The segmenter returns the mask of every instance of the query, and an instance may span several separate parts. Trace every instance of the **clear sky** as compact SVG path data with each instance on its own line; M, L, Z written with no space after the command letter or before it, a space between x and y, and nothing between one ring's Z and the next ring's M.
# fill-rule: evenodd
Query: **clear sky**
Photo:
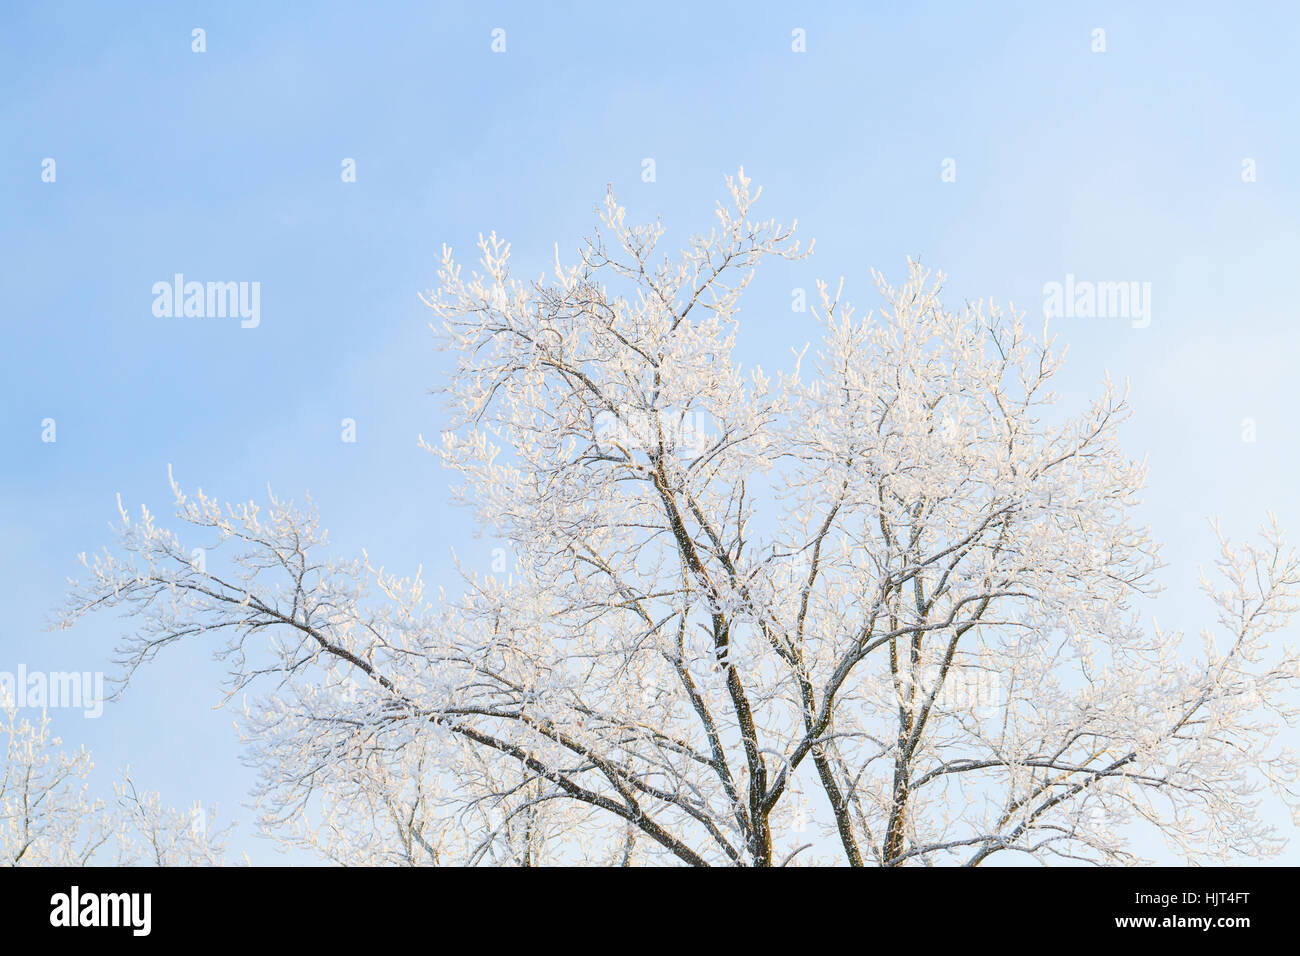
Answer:
M81 553L108 544L116 496L168 514L167 464L182 484L230 499L311 493L340 553L367 550L387 567L449 581L450 549L484 572L492 559L469 514L447 506L447 478L416 440L439 433L443 410L427 391L444 373L417 293L432 286L442 242L469 260L477 233L495 230L510 241L525 276L576 249L609 182L637 221L663 215L667 247L712 222L712 204L738 166L766 189L759 212L798 222L817 254L760 275L742 305L740 356L772 368L815 334L810 317L790 312L791 289L845 276L849 297L871 307L870 266L901 280L908 254L948 273L951 304L986 296L1041 316L1044 284L1067 280L1150 283L1150 325L1141 329L1125 318L1063 318L1053 325L1071 351L1061 388L1068 407L1095 393L1105 371L1131 382L1136 415L1124 434L1129 453L1150 456L1151 480L1143 515L1166 546L1165 594L1149 607L1163 625L1199 630L1208 609L1194 591L1197 566L1213 559L1212 514L1236 537L1252 534L1268 507L1299 538L1296 261L1300 250L1300 15L1292 4L919 3L109 4L4 4L0 11L0 530L5 619L0 636L0 670L108 670L118 621L94 618L62 634L43 630ZM121 766L175 806L218 803L244 823L232 845L264 863L279 857L253 835L233 711L215 709L221 667L198 645L170 650L97 720L55 710L56 731L94 751L101 794ZM178 273L195 280L260 282L260 322L154 316L152 286ZM356 420L356 443L340 441L341 419ZM505 53L492 52L493 29L505 30ZM205 30L206 52L192 51L194 28ZM56 442L42 441L43 419L54 419ZM341 177L344 159L355 160L356 182ZM1279 807L1269 815L1298 836Z

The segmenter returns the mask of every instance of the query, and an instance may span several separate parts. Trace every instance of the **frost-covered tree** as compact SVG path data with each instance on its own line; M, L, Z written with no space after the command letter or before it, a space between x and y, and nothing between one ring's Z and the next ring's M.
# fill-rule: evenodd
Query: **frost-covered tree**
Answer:
M221 866L226 864L225 846L232 824L215 828L216 810L197 806L185 814L165 804L158 792L138 792L128 769L115 787L118 805L117 816L120 823L120 855L125 862L162 867L187 866Z
M38 724L19 717L19 708L0 687L0 744L4 751L0 771L0 866L86 866L118 833L102 801L91 798L87 779L92 767L90 755L84 750L64 752L61 739L53 735L48 717L43 714Z
M19 707L0 689L0 743L4 746L0 767L0 866L154 865L159 866L218 865L224 862L225 839L230 827L210 831L208 814L184 815L165 805L157 792L138 793L128 771L116 786L116 806L91 796L89 779L94 763L85 748L67 752L60 738L53 735L49 717L43 714L38 723L20 717Z
M1294 613L1300 565L1271 522L1257 545L1222 545L1216 579L1203 582L1216 618L1199 643L1141 624L1135 600L1155 591L1158 549L1131 515L1146 474L1122 452L1117 432L1128 413L1123 392L1107 380L1090 408L1066 416L1048 387L1062 357L1016 315L979 304L945 309L940 279L914 263L898 288L875 276L883 305L863 318L821 286L821 347L774 377L733 358L740 296L760 260L801 255L789 229L750 217L757 195L741 173L713 228L676 258L658 257L659 225L631 227L611 196L575 262L531 283L511 277L508 247L494 235L480 242L482 271L467 275L445 249L438 288L426 298L457 365L445 388L452 419L430 450L460 477L456 495L516 557L509 576L468 575L448 596L359 560L330 559L314 511L278 501L230 506L172 487L191 540L123 510L120 545L86 562L90 577L73 588L65 624L96 607L124 608L136 623L119 647L125 678L174 642L213 636L230 667L230 692L264 688L245 725L259 768L266 829L344 862L560 862L772 865L837 858L851 864L980 864L998 855L1128 863L1133 825L1154 825L1173 849L1191 858L1268 855L1281 841L1256 815L1260 788L1270 785L1294 808L1297 765L1279 738L1294 712L1297 654L1273 640ZM208 549L204 565L189 560L195 543Z

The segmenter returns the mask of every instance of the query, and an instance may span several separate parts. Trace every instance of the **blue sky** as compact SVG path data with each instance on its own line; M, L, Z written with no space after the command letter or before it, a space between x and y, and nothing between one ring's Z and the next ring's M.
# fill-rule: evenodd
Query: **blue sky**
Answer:
M1300 134L1295 97L1300 15L1286 5L1210 5L1044 4L318 4L56 4L5 5L0 14L0 292L3 296L0 425L0 577L7 592L0 670L108 670L118 621L95 618L64 634L43 630L80 553L108 543L116 496L167 513L169 462L181 483L228 499L312 493L340 553L368 550L388 567L447 579L451 549L484 571L492 559L469 514L448 507L446 477L415 440L440 431L441 405L428 391L444 373L417 293L432 286L442 242L469 258L477 234L494 229L514 244L518 272L534 275L583 237L608 182L637 221L663 215L667 247L709 224L726 175L740 166L765 189L761 212L798 223L818 251L807 261L771 265L749 289L741 315L741 358L775 366L816 332L790 305L791 289L845 276L849 297L871 307L870 267L901 279L908 254L947 272L950 301L986 297L1041 315L1044 282L1078 279L1151 282L1151 326L1139 329L1122 319L1061 319L1054 328L1071 350L1061 389L1067 406L1095 393L1104 371L1131 382L1136 415L1124 434L1129 453L1150 456L1151 480L1143 515L1166 546L1166 592L1150 609L1163 625L1199 629L1207 609L1193 591L1197 565L1213 559L1210 514L1237 537L1252 533L1268 507L1298 530L1295 258L1300 251ZM122 765L176 806L216 802L246 823L235 844L261 862L278 859L239 806L253 781L216 687L222 668L198 645L172 650L96 721L56 710L56 730L95 753L100 791ZM181 272L191 279L260 282L262 322L154 317L152 286ZM357 442L340 442L341 419L356 419ZM206 31L206 53L191 52L192 29ZM491 52L492 29L506 30L506 52ZM356 160L357 182L341 182L343 159ZM793 29L806 30L806 53L791 51ZM45 418L56 420L57 442L40 440ZM1106 52L1091 52L1093 29L1105 29ZM55 159L56 182L41 181L44 159ZM955 160L956 182L941 181L943 160ZM1256 182L1242 182L1244 159L1255 160ZM655 182L642 181L643 159L655 160ZM1255 422L1256 441L1242 441L1243 420Z

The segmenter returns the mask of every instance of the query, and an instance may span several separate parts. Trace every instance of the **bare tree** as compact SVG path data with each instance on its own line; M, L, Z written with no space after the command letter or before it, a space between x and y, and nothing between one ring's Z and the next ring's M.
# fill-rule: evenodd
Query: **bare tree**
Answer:
M749 218L757 194L741 172L713 230L675 259L655 257L660 225L630 227L611 195L577 261L531 283L510 276L508 247L494 235L480 242L483 272L467 276L445 249L438 290L426 298L459 365L444 390L454 419L432 451L463 480L455 494L515 555L507 578L466 574L463 594L429 599L420 580L392 577L368 562L330 559L314 513L271 498L267 509L176 493L177 514L209 550L203 567L174 533L123 511L120 546L86 562L91 577L72 589L64 624L97 607L125 607L138 623L118 648L125 679L173 642L214 635L230 668L230 694L259 681L266 689L249 731L274 834L301 809L328 805L329 857L346 861L654 863L773 865L838 858L851 864L981 863L999 853L1128 863L1131 825L1145 820L1187 857L1271 854L1281 840L1256 814L1259 788L1269 784L1294 808L1297 762L1279 745L1297 675L1297 653L1270 644L1294 613L1300 565L1271 522L1258 545L1221 546L1219 583L1204 582L1218 619L1197 652L1181 634L1142 627L1133 600L1154 591L1159 551L1130 515L1146 474L1119 446L1126 398L1108 379L1090 408L1066 417L1047 388L1062 358L1018 316L976 303L952 313L940 302L941 279L913 263L901 288L874 277L884 304L865 318L820 286L821 349L774 378L733 358L739 298L760 259L801 255L790 228ZM383 827L383 853L359 849L356 834Z

